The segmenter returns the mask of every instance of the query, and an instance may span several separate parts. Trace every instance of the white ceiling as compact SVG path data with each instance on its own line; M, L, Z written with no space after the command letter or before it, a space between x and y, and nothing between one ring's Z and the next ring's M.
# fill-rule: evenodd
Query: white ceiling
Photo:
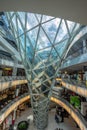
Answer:
M1 0L0 3L0 11L25 11L44 14L54 16L63 18L69 20L81 23L82 24L87 25L87 0Z

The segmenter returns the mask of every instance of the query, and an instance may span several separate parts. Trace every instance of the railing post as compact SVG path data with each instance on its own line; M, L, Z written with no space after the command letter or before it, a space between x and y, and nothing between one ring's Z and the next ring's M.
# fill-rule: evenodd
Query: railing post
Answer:
M12 76L16 76L17 74L17 65L18 61L15 59L14 65L13 69Z
M87 51L87 49L86 40L83 40L83 53L86 53Z
M2 76L2 70L0 70L0 76Z

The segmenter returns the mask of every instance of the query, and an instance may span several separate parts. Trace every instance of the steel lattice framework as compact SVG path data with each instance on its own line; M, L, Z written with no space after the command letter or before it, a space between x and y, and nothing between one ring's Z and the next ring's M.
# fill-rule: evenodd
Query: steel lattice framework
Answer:
M30 90L32 109L33 107L34 122L38 130L44 130L46 127L48 123L49 100L51 95L51 90L54 85L55 81L55 78L59 70L59 68L63 62L66 52L70 44L73 40L76 35L80 30L80 25L76 23L57 18L52 17L44 15L30 13L22 12L6 12L6 14L10 28L11 28L11 32L14 36L17 42L22 61L23 62L27 77L28 80L29 92Z

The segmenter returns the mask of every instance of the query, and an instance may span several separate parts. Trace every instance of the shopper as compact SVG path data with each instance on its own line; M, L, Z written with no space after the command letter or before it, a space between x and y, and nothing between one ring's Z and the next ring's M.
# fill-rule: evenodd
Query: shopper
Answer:
M13 130L13 125L11 124L9 128L9 130Z
M59 123L59 119L57 113L55 115L55 120L58 124Z

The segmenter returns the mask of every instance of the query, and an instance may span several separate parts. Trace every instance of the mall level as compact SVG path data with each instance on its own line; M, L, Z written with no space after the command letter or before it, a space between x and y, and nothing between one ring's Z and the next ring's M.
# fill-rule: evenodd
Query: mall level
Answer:
M71 129L78 130L87 130L87 25L82 25L78 19L75 19L76 22L74 22L51 16L39 14L35 13L7 11L8 9L5 12L1 11L0 14L0 130L26 130L30 129L37 130L58 130L60 127L60 130L67 130ZM81 23L86 24L82 20ZM63 18L67 18L66 16Z

